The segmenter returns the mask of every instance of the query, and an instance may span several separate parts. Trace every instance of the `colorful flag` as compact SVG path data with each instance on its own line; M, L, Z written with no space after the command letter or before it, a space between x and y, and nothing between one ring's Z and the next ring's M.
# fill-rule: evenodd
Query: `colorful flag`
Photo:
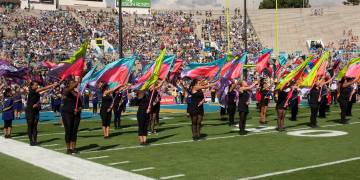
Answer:
M284 66L282 65L286 64L288 58L288 54L284 53L280 53L279 56L279 62L280 66Z
M340 80L346 73L347 72L350 65L360 62L360 57L356 58L354 58L349 61L346 65L339 73L337 77L337 80Z
M175 58L176 57L172 55L170 56L165 56L162 64L161 65L159 76L160 79L165 79L169 72L171 68ZM155 64L153 63L152 67L148 68L141 77L138 78L137 83L138 84L143 83L148 80L151 77L153 70L154 72Z
M41 66L45 67L50 69L56 66L57 64L53 62L47 61L42 61L41 64Z
M282 79L280 81L277 87L275 88L278 89L282 90L285 86L290 80L295 80L295 81L300 77L296 77L303 72L305 67L307 66L309 61L311 61L312 57L312 55L309 55L303 63L298 66L286 76Z
M269 67L270 65L269 61L271 57L271 51L267 51L267 52L263 54L260 56L256 65L257 70L258 74L262 74L261 73L264 69Z
M360 61L358 62L353 64L349 66L348 71L347 69L346 76L348 77L352 77L357 78L360 74Z
M61 76L63 76L64 72L74 64L78 60L82 57L84 60L88 44L86 41L84 44L82 44L80 48L74 53L70 59L63 61L62 61L57 65L51 69L49 70L48 75L51 78L57 78L61 79Z
M131 72L136 59L135 57L132 57L128 58L123 58L106 65L101 69L92 75L92 76L89 81L89 85L93 87L95 87L98 82L102 82L106 83L112 88L118 85L125 85L128 81Z
M166 48L164 48L161 52L158 58L156 59L153 70L151 75L144 84L141 88L141 90L146 90L150 88L150 86L157 82L157 81L159 78L162 63L165 57L166 52Z
M85 58L81 57L73 63L65 70L61 73L59 77L61 81L62 81L68 77L71 76L81 76L83 72L85 64L84 59Z
M90 81L91 78L95 71L97 67L96 65L95 67L94 67L88 72L87 73L82 79L82 81L80 85L80 91L78 91L82 94L83 94L86 88L86 87Z
M243 65L245 62L247 57L247 53L244 53L241 58L239 57L235 57L235 59L230 62L226 63L223 67L221 71L221 72L220 76L230 80L231 79L235 79L240 78L242 73Z
M319 75L318 71L323 63L328 60L330 56L330 52L328 51L324 53L323 54L320 59L317 63L304 80L301 85L303 87L311 87L313 84L315 80Z
M245 52L240 59L240 57L235 57L235 59L230 62L226 63L222 69L221 74L221 78L219 87L217 91L217 95L219 99L219 102L220 104L225 106L227 104L226 100L226 96L228 91L228 87L233 79L235 79L240 78L242 73L243 65L245 62L247 57L247 53Z
M220 74L221 70L224 65L227 58L228 57L224 57L224 58L213 61L209 63L198 63L194 62L190 63L186 66L181 74L181 77L188 77L192 79L199 78L203 78L216 79Z

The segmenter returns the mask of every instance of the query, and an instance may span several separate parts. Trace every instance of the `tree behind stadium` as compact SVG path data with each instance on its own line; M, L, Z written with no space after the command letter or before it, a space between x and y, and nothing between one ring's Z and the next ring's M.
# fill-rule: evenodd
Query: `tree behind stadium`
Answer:
M309 0L278 0L278 8L307 8L311 7L309 3ZM260 9L275 9L275 0L264 0L260 3L259 8Z

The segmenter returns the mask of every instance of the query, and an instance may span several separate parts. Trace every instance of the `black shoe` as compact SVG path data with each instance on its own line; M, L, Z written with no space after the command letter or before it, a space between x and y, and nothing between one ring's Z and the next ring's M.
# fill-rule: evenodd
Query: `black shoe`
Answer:
M72 150L71 149L67 149L66 154L72 154Z
M195 137L197 136L193 137L193 141L198 141L199 139L199 137Z
M320 126L316 125L310 125L311 128L318 128Z
M30 146L37 146L37 142L30 142Z
M76 149L72 149L71 152L71 154L78 154L80 152Z
M239 135L243 136L248 134L248 131L241 131L240 130Z

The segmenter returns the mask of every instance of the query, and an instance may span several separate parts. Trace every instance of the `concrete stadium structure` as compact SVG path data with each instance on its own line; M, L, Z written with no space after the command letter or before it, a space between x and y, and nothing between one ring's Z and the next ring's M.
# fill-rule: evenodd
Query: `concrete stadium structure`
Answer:
M109 8L111 9L116 8L116 0L101 0L97 1L85 0L54 0L54 2L52 3L30 3L30 8L32 9L45 10L56 10L60 8L64 9L68 6L73 8L75 7L79 9L80 8L84 9L85 8L101 8L99 9ZM123 11L130 13L134 13L135 12L138 14L149 14L149 9L151 8L133 7L123 7ZM24 9L29 7L29 1L27 0L21 0L21 9Z
M279 9L279 51L293 52L298 51L307 52L308 49L305 41L312 40L322 40L326 44L330 42L336 42L343 38L343 30L347 30L352 29L353 33L359 35L360 33L360 6L353 6L349 7L339 6L341 7L323 8L323 15L316 16L312 15L313 9ZM257 10L248 12L252 23L263 45L274 48L276 47L275 39L276 35L275 20L275 10Z

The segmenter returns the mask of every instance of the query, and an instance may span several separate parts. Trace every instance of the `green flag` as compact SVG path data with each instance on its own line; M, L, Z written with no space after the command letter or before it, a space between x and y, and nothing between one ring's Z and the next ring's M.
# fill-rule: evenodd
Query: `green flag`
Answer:
M312 60L312 55L310 54L302 64L301 64L292 71L285 77L281 80L276 88L277 89L283 89L286 84L287 83L291 80L297 75L298 75L298 73L304 70L304 69L307 65L310 60Z
M310 72L307 77L306 77L301 85L303 87L310 87L312 86L315 79L318 73L318 71L320 67L325 61L329 59L330 55L330 52L328 51L324 53L321 57L319 61L315 66Z
M149 78L144 84L141 88L141 90L146 90L150 88L150 86L154 84L158 80L161 67L163 59L164 59L166 52L166 48L164 48L161 52L158 58L156 59L153 72Z
M339 73L337 77L337 80L340 80L346 73L350 65L355 63L360 62L360 57L356 57L358 58L354 58L349 61L346 65Z
M70 58L71 59L64 60L66 61L61 61L61 63L67 63L71 64L81 57L84 57L85 56L88 45L88 42L84 42L81 46Z

